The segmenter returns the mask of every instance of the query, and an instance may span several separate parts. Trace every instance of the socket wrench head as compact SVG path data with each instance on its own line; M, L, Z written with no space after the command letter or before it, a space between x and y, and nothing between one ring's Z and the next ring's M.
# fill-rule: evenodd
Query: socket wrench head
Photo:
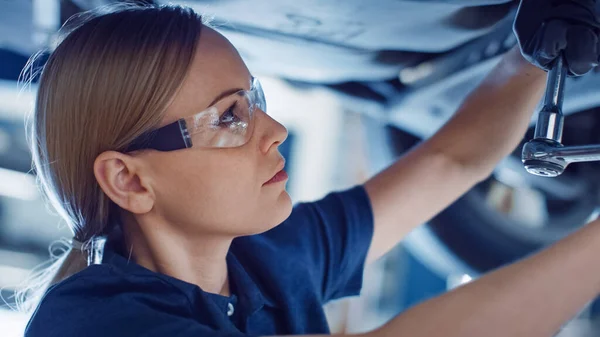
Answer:
M562 112L565 80L567 73L563 56L561 54L555 61L551 70L549 71L544 99L544 106L538 117L534 138L523 147L522 156L522 160L526 170L530 173L535 175L547 177L555 177L563 173L568 164L563 158L558 157L554 151L562 147L561 141L564 119Z
M545 177L555 177L563 173L569 163L562 158L554 156L552 152L558 148L563 147L560 143L546 139L534 139L523 145L522 156L522 161L527 171L532 174Z

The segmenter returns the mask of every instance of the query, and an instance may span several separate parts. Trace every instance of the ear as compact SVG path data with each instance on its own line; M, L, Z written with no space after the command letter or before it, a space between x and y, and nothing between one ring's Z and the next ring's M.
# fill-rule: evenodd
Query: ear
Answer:
M149 212L154 207L155 196L149 182L151 181L150 177L144 176L140 169L139 159L116 151L105 151L98 156L94 163L94 175L101 188L110 199L122 208L136 214L141 214Z

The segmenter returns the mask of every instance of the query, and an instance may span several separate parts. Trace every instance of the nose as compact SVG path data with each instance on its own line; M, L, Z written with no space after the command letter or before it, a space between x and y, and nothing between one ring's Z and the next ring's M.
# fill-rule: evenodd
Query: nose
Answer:
M278 146L285 141L288 135L288 131L285 127L263 111L257 108L255 119L257 117L255 133L257 133L260 151L266 154L274 147Z

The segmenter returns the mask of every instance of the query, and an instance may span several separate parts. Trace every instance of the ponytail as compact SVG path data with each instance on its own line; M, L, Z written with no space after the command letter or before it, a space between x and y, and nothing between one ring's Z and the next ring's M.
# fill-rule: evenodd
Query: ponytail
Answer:
M34 311L46 291L53 285L86 268L88 264L87 252L83 250L73 248L67 241L63 239L52 244L49 249L50 253L50 259L34 268L21 287L15 291L16 310L27 315L31 315Z
M29 315L33 312L41 300L45 292L52 286L83 270L90 265L102 263L104 245L106 241L106 237L97 237L83 243L73 239L70 242L65 239L61 239L50 246L50 260L34 268L23 287L15 291L16 307L17 311Z

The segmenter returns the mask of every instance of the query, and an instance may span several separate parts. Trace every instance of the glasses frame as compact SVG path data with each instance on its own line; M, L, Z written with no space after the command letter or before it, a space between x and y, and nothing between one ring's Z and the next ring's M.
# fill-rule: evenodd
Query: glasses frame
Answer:
M249 122L252 126L250 132L253 133L254 129L254 109L257 107L266 113L266 102L262 86L257 78L253 77L250 90L240 90L229 95L223 98L204 110L195 114L182 118L169 124L145 133L133 140L126 148L124 152L130 152L147 149L152 149L160 151L174 151L193 147L192 140L186 120L204 114L209 110L217 106L224 100L234 95L244 94L250 97L249 116ZM252 137L251 133L248 138ZM244 144L236 146L237 147L241 146Z

